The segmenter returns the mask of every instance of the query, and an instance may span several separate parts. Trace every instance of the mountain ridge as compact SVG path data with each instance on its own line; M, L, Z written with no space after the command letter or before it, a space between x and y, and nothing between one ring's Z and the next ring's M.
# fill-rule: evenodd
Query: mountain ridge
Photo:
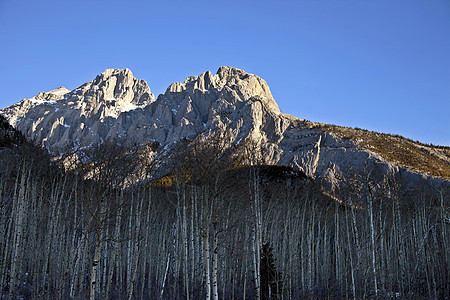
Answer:
M448 147L438 148L412 142L402 143L396 138L377 133L371 133L343 127L306 121L281 112L266 83L262 78L239 69L224 66L219 68L215 75L208 71L196 76L190 76L185 81L171 84L164 93L155 98L146 82L135 78L129 69L108 69L92 80L71 91L62 87L19 102L0 111L9 123L54 155L61 155L72 151L101 144L106 140L112 140L127 145L141 145L148 142L157 143L161 146L160 152L169 151L171 146L184 139L190 140L217 130L228 132L230 143L238 144L244 141L254 141L258 146L258 158L262 163L285 165L304 172L310 177L334 179L364 172L376 165L388 176L402 175L403 179L413 185L431 175L447 181L450 177L450 152ZM412 163L407 159L410 155L417 156L416 162ZM385 143L377 141L380 134ZM400 153L400 160L393 152ZM388 144L401 145L396 148Z

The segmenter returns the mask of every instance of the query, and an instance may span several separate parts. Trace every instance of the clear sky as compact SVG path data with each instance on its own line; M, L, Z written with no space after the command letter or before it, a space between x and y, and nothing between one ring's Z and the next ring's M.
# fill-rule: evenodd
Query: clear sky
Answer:
M155 95L162 93L172 82L183 81L187 76L200 74L208 70L214 73L222 65L236 67L260 76L267 81L281 111L303 119L396 134L427 143L450 146L450 0L364 0L226 1L120 1L72 0L44 1L0 0L0 107L6 107L22 99L62 86L71 90L92 79L107 68L129 68L137 78L145 79Z

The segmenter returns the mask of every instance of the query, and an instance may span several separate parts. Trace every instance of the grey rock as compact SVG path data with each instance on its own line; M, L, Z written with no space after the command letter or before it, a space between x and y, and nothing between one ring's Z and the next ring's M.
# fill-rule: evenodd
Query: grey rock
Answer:
M286 165L302 171L313 178L327 177L330 183L330 189L334 188L339 178L362 172L369 166L377 165L387 174L403 173L412 183L427 175L396 165L365 149L355 140L347 140L330 131L319 128L312 123L281 113L266 82L257 76L232 67L220 67L215 75L208 71L198 76L191 76L184 81L171 84L156 100L145 81L134 78L130 70L108 69L91 81L70 92L64 87L26 99L0 111L9 122L31 139L45 148L54 155L59 155L82 148L100 144L106 140L113 140L119 143L140 145L150 141L159 143L163 150L184 139L191 139L218 129L229 132L231 137L230 143L238 144L244 141L252 141L261 150L256 153L264 163ZM444 155L441 160L450 164L450 158Z
M86 83L71 92L62 87L46 93L42 92L30 99L25 99L9 107L2 109L1 113L9 120L10 124L20 130L33 141L49 150L52 154L56 155L82 147L86 147L100 143L109 138L114 139L121 139L125 134L121 128L123 114L132 110L141 110L154 101L154 97L145 81L134 78L130 70L108 69L93 80ZM117 130L111 130L114 126Z

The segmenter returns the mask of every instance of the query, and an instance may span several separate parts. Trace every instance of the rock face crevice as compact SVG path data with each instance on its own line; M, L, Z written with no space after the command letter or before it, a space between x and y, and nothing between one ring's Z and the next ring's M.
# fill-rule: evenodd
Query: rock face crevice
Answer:
M135 78L129 69L108 69L94 79L71 91L62 87L46 93L42 92L30 99L25 99L0 111L10 124L54 155L59 155L82 148L98 145L108 140L130 145L157 142L165 149L182 139L192 139L203 133L207 133L218 129L229 133L232 143L251 141L257 144L264 154L264 163L285 165L304 171L308 176L334 178L343 177L356 172L363 172L369 163L378 165L387 173L407 172L409 177L420 178L427 176L395 165L382 159L371 151L361 148L356 140L344 139L333 133L313 126L309 122L281 113L266 82L257 76L235 68L227 67L220 67L215 75L208 71L198 76L190 76L185 81L171 84L163 94L155 98L146 82Z

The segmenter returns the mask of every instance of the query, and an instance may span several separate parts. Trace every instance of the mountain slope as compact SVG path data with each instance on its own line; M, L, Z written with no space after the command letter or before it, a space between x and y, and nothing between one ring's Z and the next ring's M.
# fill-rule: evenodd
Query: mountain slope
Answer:
M116 131L110 133L110 129L117 125L117 120L124 112L134 109L141 108L154 101L154 97L145 81L136 79L128 69L120 70L108 69L91 81L70 92L63 87L46 93L42 92L30 99L25 99L13 105L2 110L2 114L6 117L13 126L21 131L28 137L54 154L64 152L75 147L92 145L97 144L105 139L118 137Z
M265 81L259 77L231 67L221 67L215 75L209 72L187 78L183 83L179 82L173 84L155 100L146 81L135 79L130 70L108 69L93 80L70 92L62 88L21 101L0 111L9 122L38 144L47 148L54 156L100 144L107 139L126 145L138 145L152 142L160 145L159 154L169 151L174 144L186 139L193 139L218 129L226 133L230 143L252 142L256 145L254 155L261 163L285 165L305 172L308 176L327 179L333 187L341 178L369 172L373 169L381 170L383 175L394 176L400 174L403 181L412 186L429 175L450 179L450 157L448 148L438 148L417 143L401 138L359 130L309 122L281 113Z
M359 145L364 148L378 154L384 159L399 165L440 177L446 178L450 178L450 147L441 146L427 145L396 135L373 132L367 130L351 128L325 124L316 124L319 128L336 133L343 138L357 140Z

